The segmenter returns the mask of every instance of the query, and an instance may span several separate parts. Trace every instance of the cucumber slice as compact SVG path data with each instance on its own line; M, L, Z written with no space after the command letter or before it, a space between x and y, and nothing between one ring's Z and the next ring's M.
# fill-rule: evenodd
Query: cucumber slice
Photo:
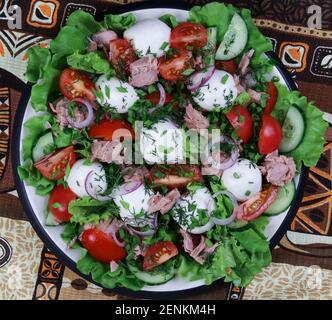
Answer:
M239 220L235 220L230 224L227 226L231 229L239 229L247 225L249 223L246 221Z
M286 153L291 151L295 149L301 142L304 135L305 129L305 123L302 114L296 107L292 106L289 109L282 127L282 141L279 148L280 152Z
M296 189L295 184L292 180L290 183L284 186L279 188L278 191L277 196L275 200L272 204L265 212L266 215L270 216L277 215L285 211L289 207L292 202L295 195Z
M139 270L135 267L128 264L129 269L137 278L150 285L156 285L165 283L172 279L175 275L175 269L173 268L171 272L167 273L162 273L158 272L158 273L152 271L148 272Z
M34 162L36 162L43 158L46 155L44 151L45 147L54 145L54 141L53 136L51 132L50 132L40 137L32 151L32 155Z
M215 64L215 54L217 38L217 30L215 27L212 27L208 28L208 41L206 45L203 50L205 53L204 61L206 66L210 66Z
M245 22L240 15L236 13L233 17L231 21L230 25L224 37L222 42L219 47L216 54L216 60L230 60L234 58L240 54L244 49L247 43L248 39L248 32L247 27Z
M47 211L46 214L45 222L45 226L58 226L60 223L55 220L53 214L51 212Z

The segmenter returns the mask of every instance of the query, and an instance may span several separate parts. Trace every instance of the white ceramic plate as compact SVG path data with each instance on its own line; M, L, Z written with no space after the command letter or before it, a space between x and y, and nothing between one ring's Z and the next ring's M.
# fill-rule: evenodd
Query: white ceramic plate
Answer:
M76 263L79 258L79 250L68 250L60 235L62 234L63 226L53 227L44 227L44 215L43 213L48 201L47 197L38 196L33 188L20 181L15 172L18 189L20 197L34 227L41 238L46 244L50 248L72 269L79 274L76 268ZM299 185L302 184L305 175L303 171L301 176L297 176L295 180L297 187L297 194L290 209L277 216L271 217L265 233L272 247L276 245L286 230L290 221L296 212L302 195ZM30 118L38 114L32 109L29 98L29 91L22 99L15 125L16 131L14 145L13 156L15 168L22 163L22 140L26 134L26 130L22 125ZM141 292L145 296L155 297L159 293L173 293L186 291L191 293L193 288L204 286L204 280L190 282L180 277L176 277L165 284L154 286L145 286ZM188 10L162 8L132 10L138 21L150 18L157 18L167 13L175 15L179 21L183 21L187 19L188 15ZM280 78L280 82L288 86L291 91L297 88L286 70L281 65L277 65L274 69L270 77L276 76ZM125 294L142 295L138 293L132 293L128 290L118 289Z

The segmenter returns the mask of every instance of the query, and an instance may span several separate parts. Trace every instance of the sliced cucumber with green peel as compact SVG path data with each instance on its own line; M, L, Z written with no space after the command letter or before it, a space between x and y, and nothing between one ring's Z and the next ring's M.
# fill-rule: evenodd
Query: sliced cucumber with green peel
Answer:
M240 15L236 13L233 17L231 21L230 25L227 31L224 36L223 40L218 49L216 55L216 60L230 60L234 58L240 54L244 49L247 43L248 39L248 32L247 27L245 22Z
M174 268L168 273L155 272L153 271L148 272L139 270L135 267L128 264L128 267L131 272L140 280L150 285L155 285L162 284L169 281L170 280L175 276L175 270Z
M40 160L46 155L44 151L46 147L55 145L54 144L54 141L53 136L51 132L49 132L44 135L40 137L32 151L32 155L34 162L36 162Z
M206 45L203 49L203 50L205 53L204 61L206 66L214 65L215 63L215 54L217 38L217 31L216 27L211 27L209 28L208 29L208 40Z
M296 191L295 183L292 180L290 183L284 186L279 188L278 191L277 196L275 200L272 204L265 212L266 215L271 216L277 215L283 212L287 209L288 209L292 202L294 198Z
M58 226L60 223L56 221L52 213L48 211L47 213L46 211L45 225L48 226Z
M282 128L282 141L279 148L280 152L285 153L289 152L295 149L301 142L303 138L305 130L305 123L302 115L300 111L295 107L291 106L288 111L284 122Z
M227 228L234 229L239 229L247 225L248 223L248 221L236 220L235 220L227 226L229 227Z

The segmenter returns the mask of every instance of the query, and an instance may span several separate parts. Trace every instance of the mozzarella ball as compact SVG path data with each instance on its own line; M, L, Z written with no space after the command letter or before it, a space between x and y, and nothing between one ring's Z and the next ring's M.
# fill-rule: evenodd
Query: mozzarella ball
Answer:
M88 164L85 163L86 159L81 159L76 161L71 170L66 180L70 189L79 197L90 196L86 190L85 183L88 175L92 170L93 174L89 178L90 187L93 194L100 194L104 193L107 189L107 185L106 174L104 169L101 163L95 162Z
M206 84L202 86L192 93L193 99L202 109L209 111L223 109L227 107L234 102L238 94L238 90L237 90L233 76L231 74L221 70L215 70L213 74Z
M250 160L246 159L239 159L233 166L229 168L224 171L222 177L222 181L225 187L235 196L238 201L245 201L256 195L262 188L262 175L257 165L253 164Z
M140 137L140 150L142 155L146 162L151 164L156 163L178 163L183 161L185 156L184 151L184 136L183 131L176 126L172 121L166 120L165 121L161 121L153 125L151 129L143 128Z
M180 225L182 229L186 230L191 233L196 234L200 234L206 232L212 228L214 224L210 219L210 214L216 209L216 205L213 197L210 192L207 188L204 187L202 188L190 193L186 196L181 197L172 210L172 215L174 220ZM203 215L207 221L204 222L200 221ZM194 224L198 223L197 226L192 226L193 222Z
M122 195L115 195L114 200L115 204L119 207L120 212L120 216L123 221L134 227L142 227L153 221L153 215L147 213L148 207L149 207L148 202L153 194L152 190L146 189L143 184L135 190L129 193ZM114 192L116 193L116 189Z
M101 75L98 80L96 84L100 91L101 95L97 97L97 102L102 105L110 108L111 111L118 113L127 113L129 109L139 98L135 90L129 83L122 81L115 77L109 78L105 75Z
M165 23L158 19L149 19L137 23L128 29L124 33L124 38L128 40L132 45L138 54L140 56L144 56L149 53L156 54L159 58L164 54L164 50L168 50L165 46L169 43L170 39L171 30Z

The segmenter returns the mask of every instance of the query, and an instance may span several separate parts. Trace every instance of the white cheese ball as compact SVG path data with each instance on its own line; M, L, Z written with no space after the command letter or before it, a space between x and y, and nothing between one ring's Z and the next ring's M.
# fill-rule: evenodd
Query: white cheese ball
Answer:
M229 106L237 97L238 93L233 76L225 71L219 70L215 70L213 74L206 84L199 88L194 92L192 93L193 99L201 108L205 110L210 111L218 109L223 109Z
M97 97L97 102L102 105L109 107L111 111L122 114L123 113L127 113L129 109L139 98L135 90L129 83L122 81L115 77L109 78L105 75L101 75L98 80L96 84L100 91L102 95Z
M147 55L149 53L156 54L158 58L164 54L164 50L167 50L167 44L169 43L170 39L171 30L165 23L158 19L147 19L149 20L144 20L137 23L128 29L124 33L124 38L128 40L132 45L140 57Z
M261 191L262 187L262 175L257 165L253 164L250 160L246 159L239 159L233 166L229 168L224 171L222 177L222 181L225 187L235 196L238 201L245 201L251 198Z
M131 192L124 195L114 195L114 200L115 204L119 207L120 212L120 216L123 221L134 227L142 227L146 225L153 220L153 215L147 213L148 207L149 207L148 202L153 194L152 190L146 189L143 184L135 190ZM116 189L114 193L116 194Z
M193 234L200 234L209 231L213 227L214 223L210 220L204 224L202 224L198 221L201 225L193 227L192 226L194 219L199 219L200 216L199 211L204 210L206 215L209 219L211 214L216 208L215 202L210 192L207 188L204 187L202 188L190 193L186 196L181 197L172 210L173 219L181 226L181 228Z
M140 150L143 157L145 161L151 164L158 163L178 163L183 161L185 156L184 149L184 136L183 131L176 126L172 121L167 120L163 120L153 125L151 129L143 128L140 137Z
M92 170L93 173L89 179L92 194L100 194L104 193L107 189L106 173L101 163L97 162L94 162L90 164L85 164L86 159L81 159L76 161L71 169L66 181L69 187L77 196L81 198L85 196L91 196L87 192L85 186L85 182L88 175Z

